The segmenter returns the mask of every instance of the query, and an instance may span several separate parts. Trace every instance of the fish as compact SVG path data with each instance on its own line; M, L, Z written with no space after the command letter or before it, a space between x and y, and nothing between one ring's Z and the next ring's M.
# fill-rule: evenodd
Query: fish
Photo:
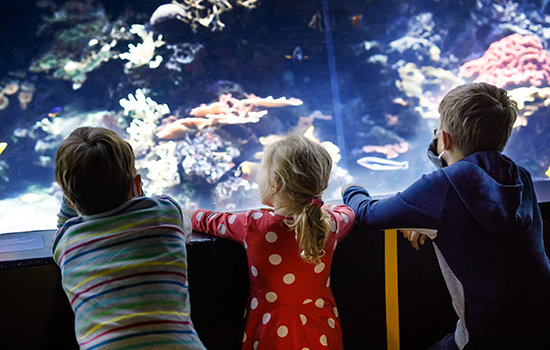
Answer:
M360 14L350 17L353 27L354 26L357 30L360 26L361 22L363 18L363 15L361 14Z
M351 23L353 27L357 29L359 28L363 18L363 14L351 15L351 12L345 9L338 9L331 11L331 25L333 32L336 28L341 29L347 27ZM309 23L308 22L308 27L315 30L324 31L324 21L322 15L322 11L318 10L312 17Z
M302 67L303 61L303 60L308 59L308 56L303 55L303 52L300 46L296 46L293 51L292 55L285 55L286 60L287 59L290 59L301 67Z
M239 177L244 179L248 181L255 181L255 179L258 173L261 164L259 163L249 161L245 161L240 164L239 165L235 173L235 177Z
M5 150L8 144L5 142L0 142L0 154Z
M54 118L60 114L62 110L62 107L55 107L48 113L48 117Z
M399 162L377 157L364 157L357 160L357 164L358 164L369 169L377 171L382 170L405 170L409 168L409 162L405 161Z

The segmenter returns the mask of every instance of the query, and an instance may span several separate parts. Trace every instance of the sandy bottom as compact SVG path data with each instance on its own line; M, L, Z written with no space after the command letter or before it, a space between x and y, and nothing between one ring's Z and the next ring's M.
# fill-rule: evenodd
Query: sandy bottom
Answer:
M48 194L30 192L19 197L0 200L0 234L4 233L50 229L56 229L57 216L60 206L60 199Z

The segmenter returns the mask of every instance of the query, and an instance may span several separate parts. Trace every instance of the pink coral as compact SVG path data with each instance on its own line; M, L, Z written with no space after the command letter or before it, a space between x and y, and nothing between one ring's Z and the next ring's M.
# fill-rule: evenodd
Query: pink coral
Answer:
M513 34L491 44L488 49L481 58L467 62L461 67L459 76L464 77L470 77L478 73L478 75L474 82L484 82L495 85L502 88L509 84L518 85L529 83L535 86L540 86L545 79L548 84L550 81L550 56L536 36L527 35Z

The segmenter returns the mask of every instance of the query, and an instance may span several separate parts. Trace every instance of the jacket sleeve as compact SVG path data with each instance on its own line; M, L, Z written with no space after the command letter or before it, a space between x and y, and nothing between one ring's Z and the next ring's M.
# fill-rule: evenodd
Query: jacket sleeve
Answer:
M77 212L71 207L69 205L66 201L65 197L63 197L60 210L58 214L57 215L58 219L57 220L57 227L58 229L62 227L65 223L68 220L74 217L75 217L79 216Z
M236 241L242 244L246 237L248 221L248 216L249 212L236 214L225 212L216 212L202 209L195 212L192 217L192 222L193 230L206 233Z
M385 199L375 200L363 188L356 186L349 187L344 193L343 198L345 204L350 206L355 213L357 223L364 228L375 229L406 228L418 228L439 229L439 223L444 207L450 184L443 172L437 171L431 174L424 176L405 190Z

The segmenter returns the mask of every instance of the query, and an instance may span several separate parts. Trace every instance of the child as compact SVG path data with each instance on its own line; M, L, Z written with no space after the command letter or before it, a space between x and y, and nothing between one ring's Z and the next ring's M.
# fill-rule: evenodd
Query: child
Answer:
M343 345L337 309L330 287L330 274L332 257L336 246L351 230L355 217L350 208L342 205L323 205L321 194L327 188L332 165L330 154L320 145L300 135L292 135L270 146L264 154L258 178L262 202L275 210L253 210L238 214L213 212L206 210L195 211L192 220L194 229L237 241L245 247L248 259L250 282L250 304L245 313L246 325L242 341L242 349L342 349Z
M550 327L550 265L543 245L541 215L529 173L502 154L517 116L516 101L510 100L505 90L484 83L462 85L449 92L441 101L439 125L428 149L428 155L439 170L423 177L404 191L386 199L374 201L365 189L352 184L343 191L344 202L354 209L359 224L368 229L419 228L404 232L417 247L419 232L430 234L436 253L459 319L455 331L430 349L550 349L550 338L547 334Z
M75 130L62 143L56 155L55 178L63 190L64 196L58 222L59 229L53 241L54 259L61 269L63 286L75 314L75 333L81 349L205 349L198 337L191 321L187 277L186 246L191 234L190 222L173 199L166 196L147 198L142 196L140 175L136 172L132 147L110 129L83 127Z

